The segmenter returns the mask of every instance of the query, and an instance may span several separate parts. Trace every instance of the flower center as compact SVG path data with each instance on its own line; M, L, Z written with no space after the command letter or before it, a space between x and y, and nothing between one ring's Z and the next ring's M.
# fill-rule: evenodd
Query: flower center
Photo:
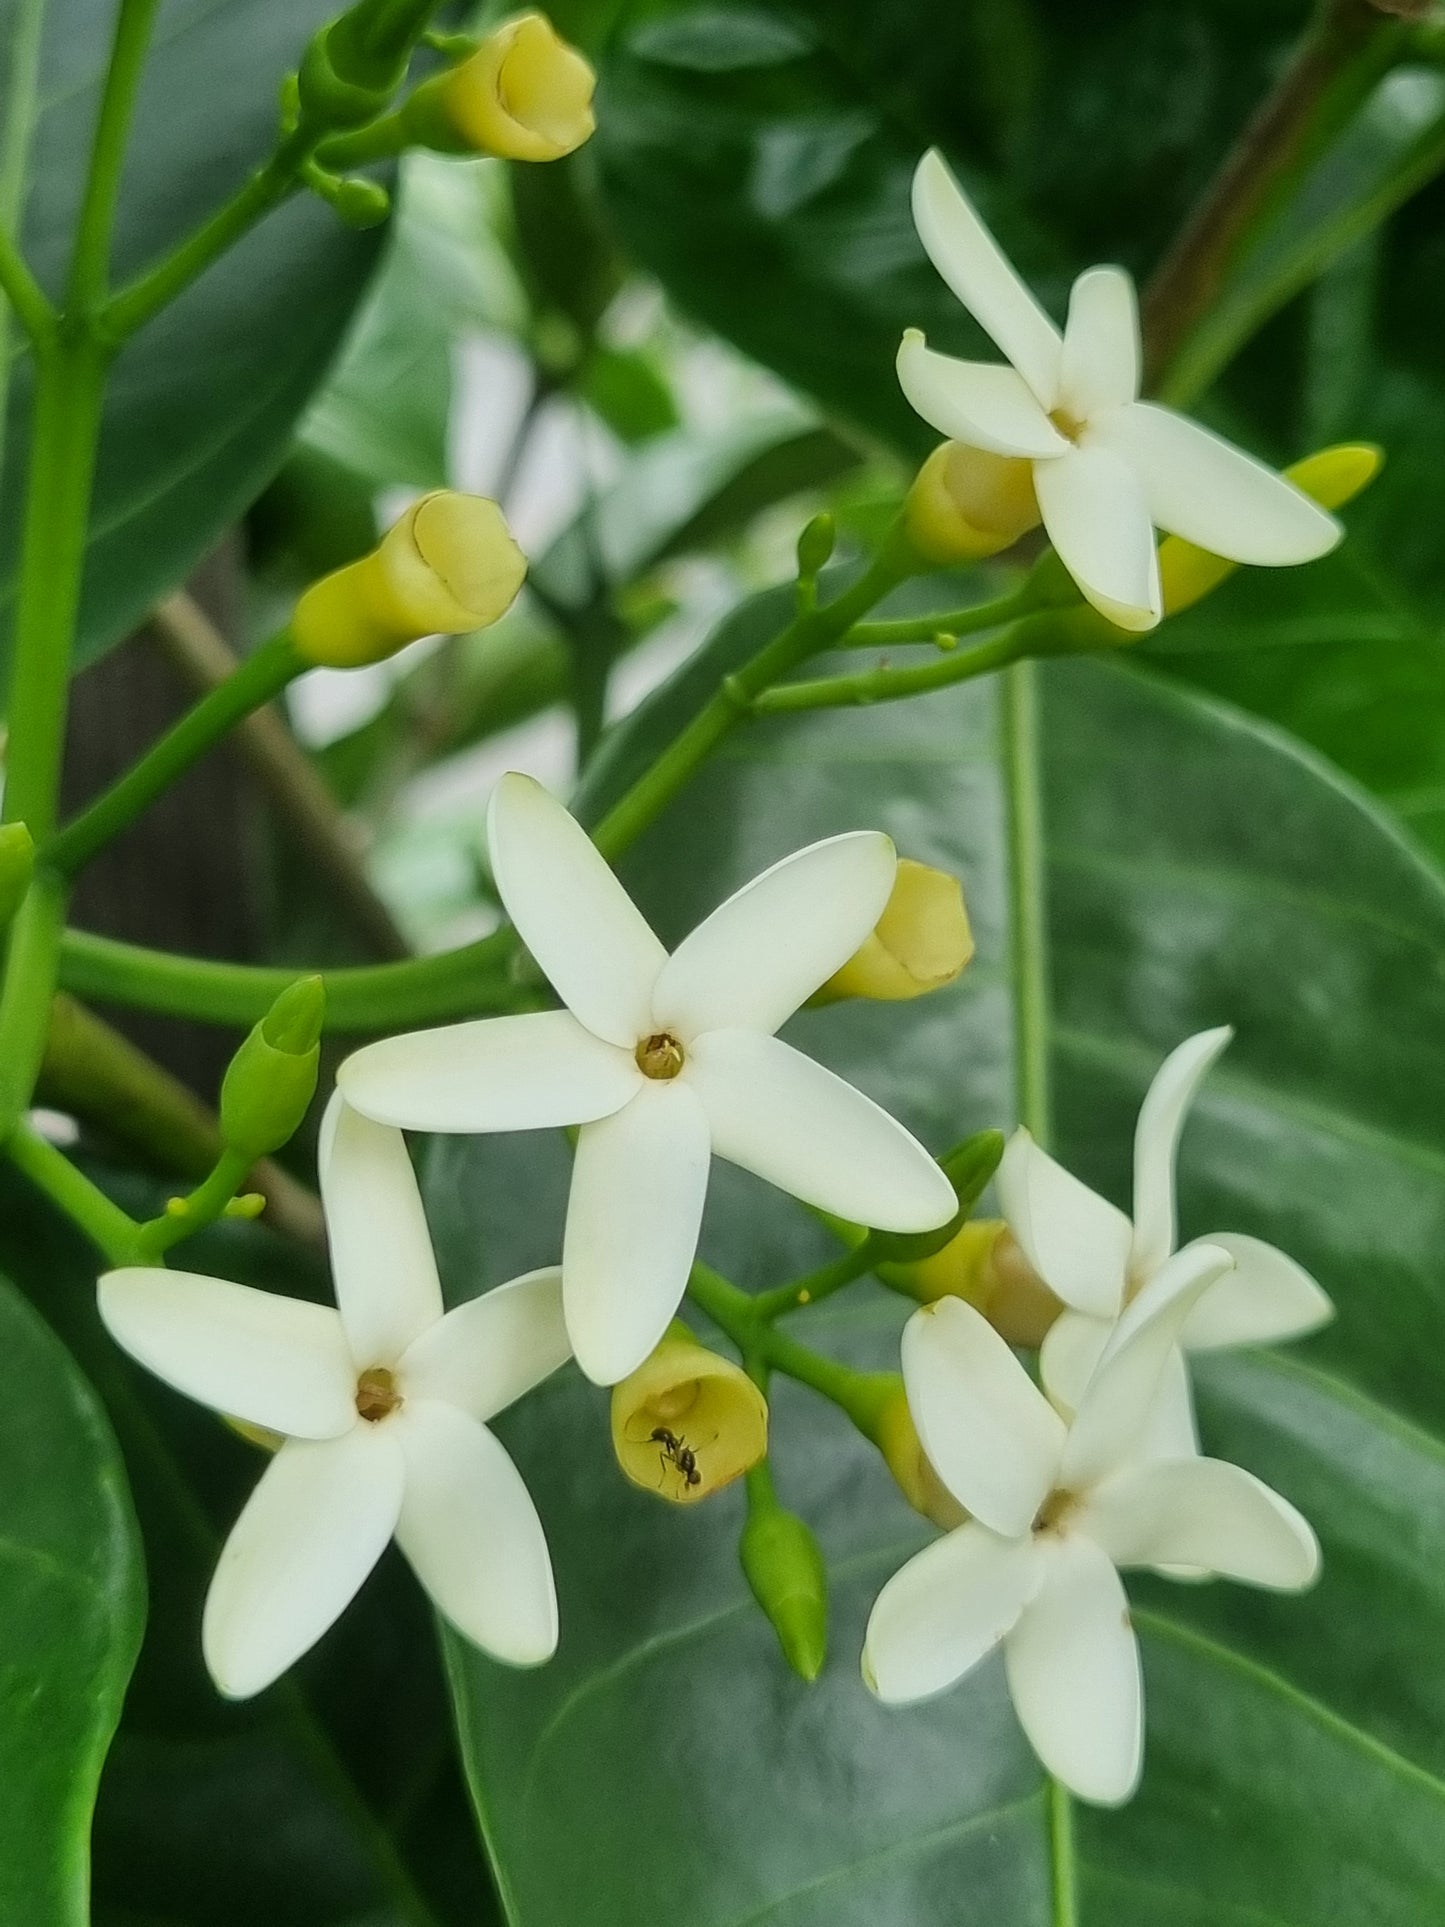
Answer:
M670 1080L676 1077L683 1067L685 1059L682 1047L676 1038L667 1032L656 1032L639 1041L635 1054L637 1064L645 1076L657 1080Z
M362 1419L374 1423L386 1418L402 1404L402 1398L396 1387L393 1373L388 1368L374 1367L363 1372L358 1379L355 1401L357 1411Z
M1071 441L1077 442L1087 423L1060 406L1049 412L1049 420L1061 434Z
M1055 1489L1046 1499L1037 1516L1035 1526L1036 1531L1048 1531L1058 1527L1077 1503L1078 1495L1065 1489Z

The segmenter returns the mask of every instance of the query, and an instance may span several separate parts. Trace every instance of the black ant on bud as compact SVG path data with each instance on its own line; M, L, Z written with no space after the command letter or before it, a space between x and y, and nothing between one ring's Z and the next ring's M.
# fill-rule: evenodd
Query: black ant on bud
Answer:
M670 1463L677 1471L689 1489L702 1483L694 1449L687 1445L683 1437L675 1434L667 1427L659 1426L651 1430L650 1441L661 1445L660 1462L665 1466Z

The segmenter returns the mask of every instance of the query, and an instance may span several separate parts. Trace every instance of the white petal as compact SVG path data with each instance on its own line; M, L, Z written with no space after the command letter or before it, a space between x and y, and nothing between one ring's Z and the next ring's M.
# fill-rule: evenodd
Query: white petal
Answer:
M1167 1354L1152 1408L1145 1425L1141 1445L1141 1457L1149 1460L1197 1457L1200 1448L1189 1369L1182 1350L1177 1343Z
M1046 410L1055 404L1061 349L1059 332L1012 267L935 149L922 158L913 178L912 203L915 225L926 250L941 276L1023 378Z
M1201 1296L1233 1263L1228 1254L1216 1247L1195 1243L1171 1259L1121 1314L1081 1401L1064 1448L1060 1483L1073 1491L1085 1490L1130 1458L1141 1454L1163 1374L1186 1318Z
M549 1267L524 1275L455 1307L410 1346L398 1367L404 1395L448 1402L485 1424L566 1362L571 1355L563 1311L561 1267Z
M898 862L891 839L878 832L858 832L821 841L778 862L726 901L689 934L662 969L653 998L652 1023L687 1039L703 1031L738 1026L773 1032L856 951L873 930L891 895Z
M667 953L583 829L540 784L513 771L497 782L488 810L488 844L496 886L519 935L558 994L586 1027L611 1043L631 1047L647 1032L652 990Z
M1293 565L1317 558L1336 546L1343 532L1338 521L1285 478L1191 420L1157 404L1139 402L1099 420L1090 431L1131 463L1144 487L1150 518L1156 525L1218 555L1253 565Z
M1081 423L1095 415L1135 401L1140 377L1140 333L1134 284L1128 273L1120 267L1100 266L1083 272L1073 284L1064 334L1058 406Z
M551 1563L542 1526L524 1480L500 1442L485 1426L451 1404L422 1400L404 1404L395 1424L406 1462L406 1486L396 1533L399 1546L439 1610L468 1639L497 1658L515 1665L537 1665L557 1649L558 1615Z
M1214 1459L1194 1457L1127 1467L1092 1492L1076 1517L1078 1529L1095 1539L1117 1566L1183 1564L1270 1589L1295 1590L1310 1584L1319 1571L1320 1549L1310 1525L1291 1504L1241 1467Z
M337 1311L217 1278L155 1267L136 1267L110 1271L98 1280L99 1315L112 1337L145 1367L185 1395L230 1416L292 1436L324 1440L347 1432L356 1421L356 1374Z
M906 399L923 420L949 438L999 455L1029 458L1061 455L1071 446L1051 421L1020 374L1009 366L968 361L930 350L920 330L906 330L895 361L898 379Z
M1039 1147L1027 1129L1019 1128L1010 1139L996 1176L997 1193L1009 1226L1033 1268L1057 1296L1073 1309L1103 1318L1114 1318L1123 1302L1126 1269L1132 1234L1131 1222L1121 1211L1083 1184Z
M686 1077L704 1104L715 1152L815 1207L881 1230L913 1232L938 1228L957 1212L957 1198L942 1171L919 1142L885 1111L830 1071L776 1038L745 1030L717 1030L698 1037L690 1047Z
M205 1602L201 1637L206 1663L219 1690L229 1698L242 1699L261 1691L307 1651L336 1620L374 1567L395 1528L402 1500L405 1467L394 1427L357 1421L343 1438L323 1441L292 1440L283 1445L267 1468L225 1544Z
M1100 1548L1081 1534L1040 1543L1044 1556L1040 1588L1004 1645L1011 1696L1025 1733L1045 1767L1080 1799L1114 1806L1128 1799L1137 1784L1143 1756L1142 1682L1138 1650L1123 1588L1112 1564Z
M1112 1332L1112 1320L1066 1309L1047 1330L1040 1348L1039 1361L1041 1381L1051 1403L1067 1418L1075 1413Z
M1032 1538L1003 1539L970 1521L925 1548L897 1572L882 1589L870 1613L863 1652L863 1675L871 1690L886 1703L904 1703L930 1696L953 1685L992 1651L1014 1626L1038 1583L1038 1563Z
M1186 1115L1200 1082L1234 1034L1231 1027L1225 1026L1191 1036L1165 1058L1149 1087L1138 1118L1134 1147L1134 1238L1130 1265L1136 1276L1147 1280L1173 1251L1176 1234L1175 1163L1178 1143Z
M643 1081L632 1052L598 1039L567 1011L551 1011L479 1020L396 1036L362 1048L342 1063L336 1080L349 1105L381 1123L417 1130L470 1133L528 1129L589 1122L612 1113L628 1100Z
M1064 565L1087 600L1112 624L1135 633L1155 627L1163 613L1158 561L1145 491L1133 467L1115 450L1096 441L1091 428L1087 445L1076 446L1057 459L1037 462L1032 473L1043 526Z
M1201 1299L1184 1327L1181 1343L1190 1350L1269 1343L1296 1338L1320 1328L1334 1316L1334 1308L1327 1294L1301 1266L1273 1246L1245 1234L1221 1233L1200 1240L1228 1250L1236 1266Z
M441 1319L444 1307L434 1254L417 1181L401 1131L372 1121L351 1108L338 1090L328 1104L319 1136L319 1176L338 1306L352 1357L359 1371L375 1365L393 1366L414 1338Z
M682 1297L696 1250L710 1164L709 1132L703 1107L688 1081L651 1082L616 1115L582 1128L577 1145L564 1235L563 1284L567 1328L579 1366L595 1383L612 1385L637 1367L659 1341Z
M1033 1383L1005 1341L976 1309L957 1297L944 1297L920 1309L909 1319L902 1337L902 1365L910 1410L929 1461L961 1505L993 1531L1011 1537L1026 1532L1055 1482L1065 1437L1065 1425Z

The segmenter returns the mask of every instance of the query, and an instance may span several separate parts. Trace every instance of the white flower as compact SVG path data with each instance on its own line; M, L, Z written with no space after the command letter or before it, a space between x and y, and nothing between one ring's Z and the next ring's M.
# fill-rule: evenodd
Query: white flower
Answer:
M1015 273L935 150L915 170L913 216L925 249L942 277L1013 366L965 362L930 351L917 329L906 333L898 358L898 375L908 401L927 422L951 439L997 454L1029 459L1041 518L1057 553L1087 599L1112 622L1131 631L1152 628L1163 613L1153 528L1157 526L1237 563L1291 565L1324 555L1341 537L1337 521L1282 477L1195 423L1160 405L1139 401L1140 345L1134 286L1124 269L1093 267L1075 280L1063 336Z
M445 1313L416 1180L400 1133L368 1121L333 1098L323 1124L320 1171L338 1308L283 1297L215 1278L157 1268L120 1268L99 1279L100 1315L116 1341L158 1376L204 1405L285 1437L223 1548L205 1605L202 1638L207 1667L224 1695L243 1699L267 1686L317 1641L347 1606L393 1536L438 1608L468 1638L500 1659L525 1666L549 1659L557 1643L557 1602L543 1529L520 1474L486 1423L568 1358L557 1269L534 1272Z
M964 1301L945 1297L915 1314L904 1331L903 1364L910 1406L928 1458L971 1519L915 1556L884 1586L870 1615L863 1662L865 1680L881 1699L898 1704L930 1696L954 1684L1001 1644L1013 1706L1044 1767L1081 1798L1104 1804L1123 1802L1136 1786L1142 1758L1142 1679L1120 1568L1180 1565L1279 1591L1306 1587L1318 1573L1319 1547L1310 1526L1292 1506L1240 1467L1209 1458L1141 1460L1134 1455L1164 1360L1193 1304L1230 1265L1228 1253L1200 1245L1178 1255L1120 1318L1076 1417L1066 1425L986 1319Z
M712 1152L821 1208L880 1229L915 1232L945 1224L957 1208L952 1187L922 1145L860 1092L773 1035L781 1024L860 947L888 902L898 861L890 839L876 832L842 835L811 846L775 865L715 910L670 957L579 825L536 782L513 772L499 782L489 809L489 845L496 884L517 931L568 1008L472 1022L390 1039L352 1055L337 1078L350 1104L380 1121L420 1130L477 1132L580 1124L564 1238L563 1284L567 1326L579 1364L599 1384L619 1382L653 1350L681 1300L697 1245Z
M1002 1209L1021 1248L1037 1273L1067 1307L1045 1336L1040 1361L1044 1385L1056 1405L1066 1412L1076 1407L1121 1311L1156 1275L1175 1251L1175 1156L1187 1110L1203 1077L1233 1035L1228 1026L1197 1034L1178 1046L1160 1066L1141 1107L1135 1134L1133 1221L1066 1171L1021 1128L1009 1142L996 1179ZM1209 1232L1201 1242L1228 1251L1235 1266L1207 1295L1182 1329L1184 1350L1226 1348L1292 1339L1320 1327L1334 1314L1329 1298L1302 1268L1273 1246L1244 1234ZM1197 1450L1188 1372L1178 1349L1166 1363L1150 1431L1150 1448L1169 1455Z

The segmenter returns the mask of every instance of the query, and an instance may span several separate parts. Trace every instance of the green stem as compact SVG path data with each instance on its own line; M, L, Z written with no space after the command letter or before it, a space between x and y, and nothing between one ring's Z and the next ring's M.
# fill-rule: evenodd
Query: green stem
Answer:
M54 326L54 310L20 253L8 230L0 225L0 294L14 311L34 343L38 345L51 339ZM0 332L0 350L4 351L8 368L8 339Z
M830 1262L790 1283L756 1295L751 1301L755 1316L766 1322L796 1309L820 1303L866 1274L872 1265L866 1238Z
M38 871L12 926L0 999L0 1140L30 1104L45 1052L57 954L67 904L64 881L48 871Z
M145 1258L157 1260L174 1245L194 1235L220 1218L241 1187L251 1167L251 1161L241 1154L226 1149L204 1181L185 1197L172 1200L165 1214L142 1225L137 1234L139 1248Z
M112 1266L141 1262L137 1246L139 1227L129 1215L116 1205L61 1152L23 1121L12 1129L5 1148L10 1161L72 1219L98 1247Z
M940 637L956 639L964 635L1003 626L1027 614L1037 606L1037 596L1029 585L1010 595L957 610L904 618L877 620L858 624L842 640L842 645L849 648L880 647L915 642L934 642Z
M765 714L873 704L910 698L982 676L1032 656L1072 651L1078 646L1073 634L1052 615L1043 615L1018 623L986 643L918 665L900 667L884 664L866 671L783 685L760 693L752 704L757 712Z
M757 1313L757 1301L699 1261L692 1268L687 1289L689 1296L726 1334L747 1361L757 1361L804 1384L836 1404L853 1419L870 1403L872 1388L870 1377L811 1350L764 1322Z
M506 972L515 940L509 930L441 955L398 963L317 970L308 966L258 967L191 958L68 929L61 941L60 972L63 986L79 995L229 1026L247 1027L264 1015L277 996L301 975L322 974L327 987L327 1032L366 1033L516 1009L521 994Z
M43 854L45 860L69 877L76 873L239 722L274 697L309 666L297 652L288 632L280 633L242 662L228 680L202 699L127 772L57 835Z
M36 340L48 334L53 324L53 310L22 257L18 244L22 233L30 150L37 115L40 66L46 0L18 0L11 27L11 50L0 129L0 288L6 299L0 302L0 450L3 444L11 363L9 308L13 308L27 332Z
M89 315L104 301L108 288L110 248L130 126L159 0L119 0L115 31L94 135L89 168L77 226L67 294L67 307L76 315Z
M612 860L645 830L685 785L708 754L741 716L751 713L760 694L804 660L833 644L911 571L899 541L891 535L859 581L829 604L800 613L785 629L738 671L729 677L650 768L607 813L593 831L593 841L604 856Z

